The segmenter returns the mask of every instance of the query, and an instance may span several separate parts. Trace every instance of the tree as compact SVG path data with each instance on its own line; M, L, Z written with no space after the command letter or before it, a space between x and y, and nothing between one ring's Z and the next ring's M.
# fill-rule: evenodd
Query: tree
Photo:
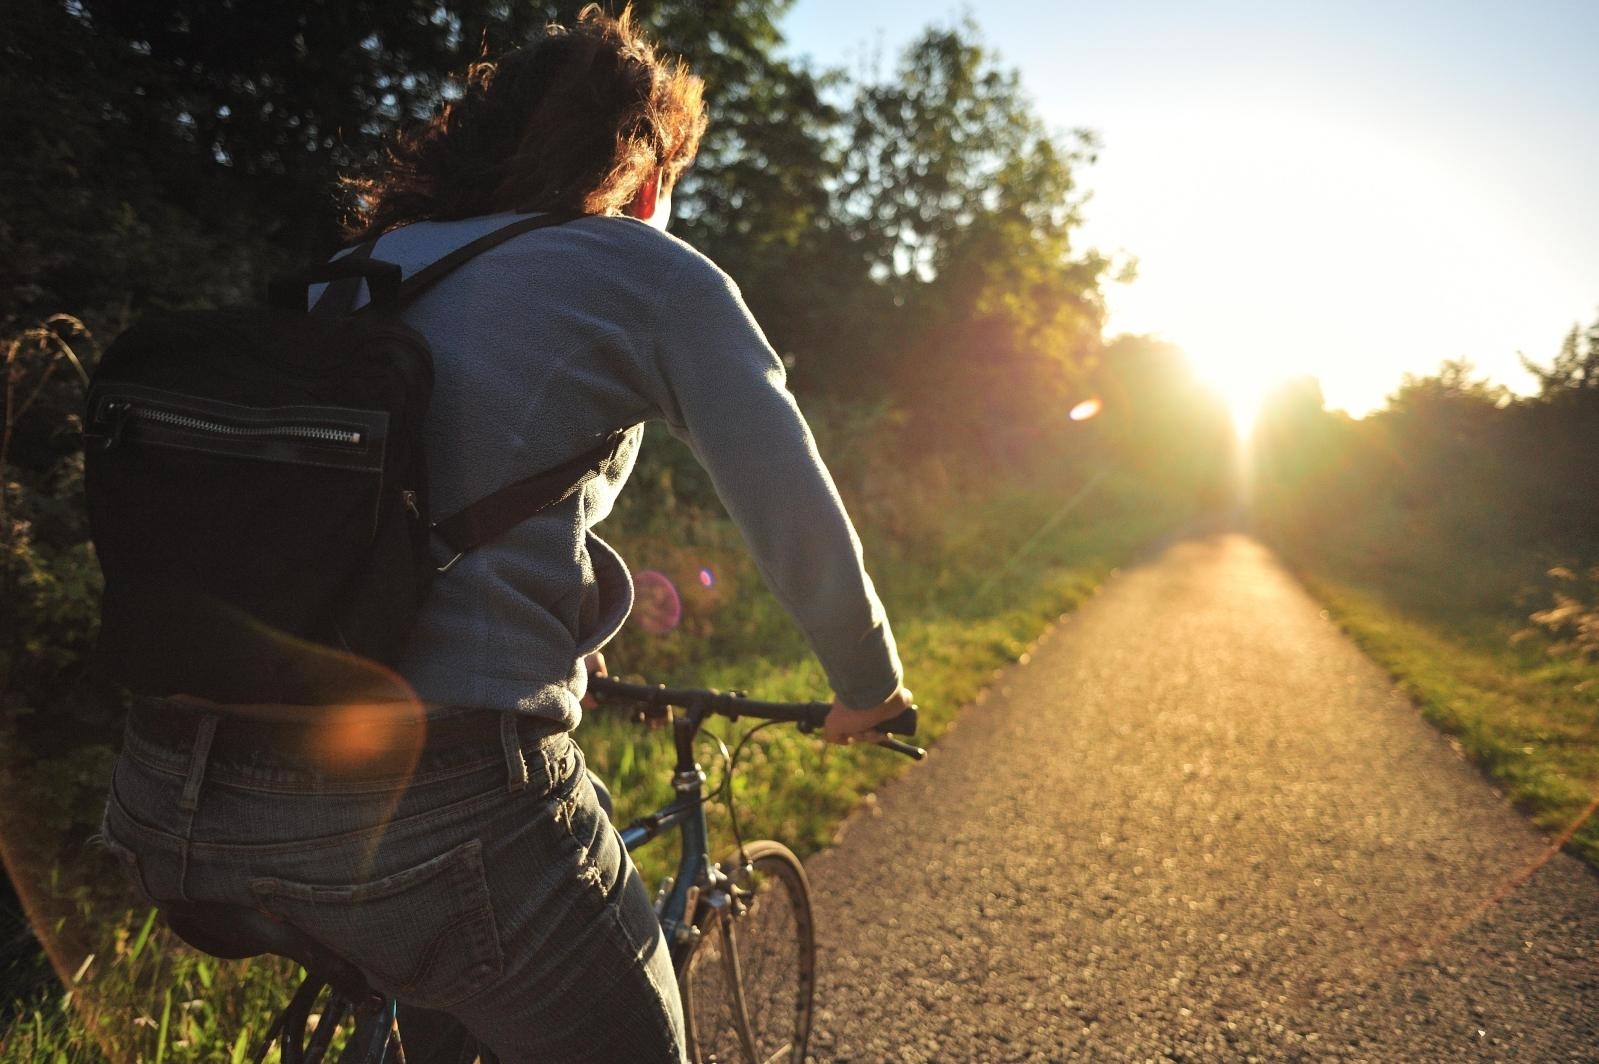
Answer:
M1387 398L1387 406L1390 411L1430 409L1446 404L1484 405L1495 408L1504 407L1512 399L1509 389L1484 377L1474 377L1477 367L1468 359L1442 361L1437 373L1430 375L1403 374L1399 388Z
M1573 391L1599 392L1599 318L1583 334L1575 323L1564 339L1560 349L1548 367L1541 366L1524 355L1519 356L1522 365L1539 380L1541 398L1552 399Z
M1041 425L1063 421L1070 387L1093 361L1103 316L1098 285L1107 263L1095 254L1074 257L1070 236L1081 221L1076 169L1094 160L1095 139L1083 130L1063 137L1048 130L1021 88L1019 76L987 52L970 23L928 30L906 50L892 78L857 85L836 197L836 213L850 229L859 256L888 297L897 328L894 341L851 367L854 376L884 381L914 411L928 441L966 441L1001 459L1036 445Z
M840 214L850 219L879 279L902 282L901 293L935 277L959 244L959 237L984 216L1005 212L1040 234L1062 235L1080 223L1072 167L1092 161L1096 146L1092 135L1079 129L1068 140L1049 133L1021 88L1018 72L1000 65L979 41L975 27L969 21L952 28L930 29L907 48L892 78L859 85L850 110L854 118L845 152L839 199Z
M878 317L863 262L837 218L830 195L838 170L840 111L825 97L836 76L817 72L779 56L778 17L792 5L788 0L726 0L715 4L655 4L640 8L664 49L683 55L705 82L710 123L695 165L687 172L676 197L673 230L719 263L737 282L775 347L794 361L796 387L813 391L823 389L833 368L851 360L834 356L839 350L870 349L870 322Z
M221 241L206 234L187 204L166 197L156 167L166 148L164 141L147 142L129 131L126 112L135 100L129 82L127 49L91 33L82 18L52 0L19 0L0 43L0 137L8 147L0 162L0 329L12 336L61 311L74 313L109 332L126 320L130 305L145 303L153 293L175 299L183 292L223 292L234 280L235 256L220 253Z
M262 276L335 247L340 227L336 174L374 155L388 130L427 111L451 74L489 47L523 39L552 13L541 5L482 0L321 3L268 0L20 0L9 16L0 83L7 106L0 125L8 150L0 166L0 203L6 222L0 241L7 273L0 291L0 319L20 328L62 310L114 328L144 304L220 303L259 289Z
M1467 359L1444 360L1436 374L1427 376L1404 374L1399 388L1388 398L1387 407L1375 416L1374 423L1391 437L1391 446L1406 459L1403 478L1411 499L1456 489L1457 498L1465 498L1467 481L1480 481L1488 469L1503 462L1505 436L1511 427L1509 410L1513 396L1506 387L1476 375L1475 366Z

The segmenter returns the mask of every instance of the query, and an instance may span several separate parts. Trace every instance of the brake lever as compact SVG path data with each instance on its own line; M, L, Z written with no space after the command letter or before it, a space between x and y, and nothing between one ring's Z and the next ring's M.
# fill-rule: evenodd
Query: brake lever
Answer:
M919 761L926 758L926 750L892 737L889 733L896 733L902 735L914 735L919 725L919 708L913 704L893 719L878 724L873 730L885 736L881 739L874 741L876 745Z
M891 732L906 735L914 734L919 724L919 707L913 705L894 718L876 725L872 730L884 736L880 739L870 741L876 745L919 761L924 760L926 756L925 749L892 737ZM821 730L821 724L802 720L796 725L799 731L806 734Z

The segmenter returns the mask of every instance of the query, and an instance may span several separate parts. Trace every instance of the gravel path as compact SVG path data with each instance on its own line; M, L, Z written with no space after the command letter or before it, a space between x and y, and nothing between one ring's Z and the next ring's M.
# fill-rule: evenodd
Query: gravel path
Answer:
M1112 580L1094 602L1047 633L1022 664L1006 671L933 752L846 825L842 843L808 864L817 899L822 971L814 1055L817 1062L1226 1061L1599 1061L1599 878L1563 854L1514 887L1519 874L1542 856L1546 845L1339 632L1261 546L1240 535L1183 543Z

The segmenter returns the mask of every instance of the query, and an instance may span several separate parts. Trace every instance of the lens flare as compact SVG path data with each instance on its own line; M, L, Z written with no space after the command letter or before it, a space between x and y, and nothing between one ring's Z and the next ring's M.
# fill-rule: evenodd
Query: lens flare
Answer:
M712 570L707 567L703 567L698 572L698 578L701 586L707 589L714 587L716 582L715 576Z
M1078 403L1071 410L1068 415L1071 420L1079 422L1093 418L1103 410L1103 402L1097 398L1091 398Z
M153 961L134 967L148 935L148 958L156 957L173 938L156 924L156 914L108 845L60 844L41 830L33 774L44 770L10 750L0 750L0 860L43 955L67 991L61 1007L77 1009L84 1030L99 1043L99 1060L130 1059L131 1047L102 1020L106 1016L127 1014L144 992L143 983ZM309 690L339 691L337 704L271 703L227 706L181 695L172 699L201 715L214 713L219 731L235 723L292 725L259 752L307 767L330 781L383 779L393 798L373 811L375 825L389 824L416 764L426 736L425 707L401 676L372 662L274 630L229 605L199 604L210 622L228 626L241 642L288 664ZM385 831L375 830L355 857L351 873L358 881L369 879ZM207 784L201 795L202 813L214 796L210 772L218 748L212 747L205 763ZM94 909L85 914L80 898L93 899ZM142 932L136 914L148 913ZM139 935L130 952L128 942L135 932Z
M643 570L635 575L635 601L633 616L646 632L659 635L673 631L681 621L682 611L681 599L673 582L661 572L654 570Z
M380 763L389 764L397 775L410 775L419 759L426 732L426 723L420 701L406 703L356 704L324 707L322 718L313 729L307 757L331 773L372 767Z

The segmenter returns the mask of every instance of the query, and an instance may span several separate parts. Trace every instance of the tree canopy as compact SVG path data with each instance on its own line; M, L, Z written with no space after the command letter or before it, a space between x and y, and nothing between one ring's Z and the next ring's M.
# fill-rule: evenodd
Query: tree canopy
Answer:
M787 0L730 0L713 4L639 0L633 10L666 52L681 54L705 79L713 124L679 193L677 231L729 269L804 390L925 409L930 418L990 419L1026 397L1055 392L1091 363L1100 336L1102 259L1074 254L1072 235L1079 222L1078 170L1094 158L1092 137L1047 130L1011 71L986 50L970 22L926 31L886 76L851 81L784 57L778 24ZM0 88L14 104L0 121L8 145L0 191L1 322L14 331L60 311L80 316L98 333L114 332L144 308L237 301L252 296L274 271L337 247L343 211L336 178L380 159L385 137L433 110L468 63L530 39L551 19L572 19L581 4L487 0L330 4L299 0L20 0L5 42Z

